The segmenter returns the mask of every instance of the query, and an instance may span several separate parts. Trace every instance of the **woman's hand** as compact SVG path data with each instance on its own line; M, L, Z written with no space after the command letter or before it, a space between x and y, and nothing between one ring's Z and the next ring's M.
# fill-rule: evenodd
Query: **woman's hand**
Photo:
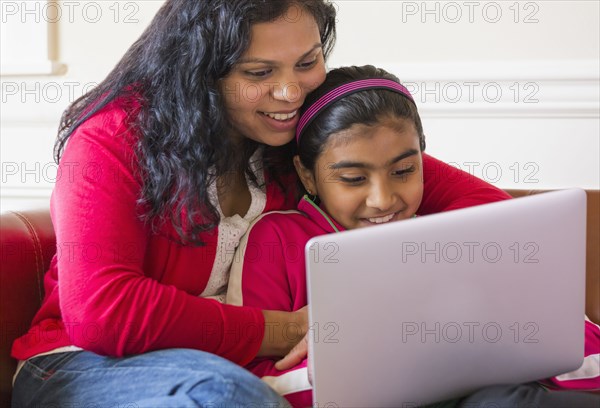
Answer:
M308 353L308 338L310 331L306 333L306 334L302 340L296 344L288 354L282 359L276 362L275 368L279 370L285 370L291 368L300 363L303 359L307 357Z
M290 312L263 310L263 314L265 319L265 332L263 340L257 356L287 356L281 361L291 361L290 359L294 358L294 362L297 357L291 357L291 354L295 356L302 352L302 347L304 347L304 357L306 354L306 345L299 344L305 342L305 338L308 331L308 305L296 311ZM298 348L300 349L292 354L292 350ZM287 366L288 362L282 365Z
M299 364L312 353L311 344L309 341L309 336L313 334L313 330L309 330L301 341L295 346L292 349L286 356L275 364L275 368L279 370L287 370ZM313 368L310 360L308 360L307 367L308 380L311 385L313 384L312 377Z

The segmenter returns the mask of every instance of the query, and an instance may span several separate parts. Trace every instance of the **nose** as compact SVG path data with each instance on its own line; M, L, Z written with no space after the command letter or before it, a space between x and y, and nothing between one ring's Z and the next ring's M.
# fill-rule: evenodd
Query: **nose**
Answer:
M272 90L272 95L275 100L294 103L295 102L302 101L303 96L303 92L302 88L300 84L295 77L291 76L292 77L284 78L273 85Z
M369 207L374 208L381 212L384 212L393 208L399 198L396 194L393 188L386 182L375 182L370 189L368 195L366 199L366 205Z

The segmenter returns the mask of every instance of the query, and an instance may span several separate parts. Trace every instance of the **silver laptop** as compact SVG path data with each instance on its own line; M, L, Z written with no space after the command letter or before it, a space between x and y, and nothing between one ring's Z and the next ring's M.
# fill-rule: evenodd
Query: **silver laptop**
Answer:
M525 382L545 378L576 369L582 364L584 339L586 193L582 190L574 189L547 193L368 228L317 237L307 243L306 252L311 332L310 341L315 405L321 407L411 407L461 396L488 385Z

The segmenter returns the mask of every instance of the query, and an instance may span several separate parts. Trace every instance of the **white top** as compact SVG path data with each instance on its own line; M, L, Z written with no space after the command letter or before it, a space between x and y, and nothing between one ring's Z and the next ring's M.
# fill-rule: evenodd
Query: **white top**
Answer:
M230 268L241 239L247 231L250 224L263 212L266 205L266 194L264 183L263 167L260 158L262 154L262 148L258 148L249 161L250 167L255 176L260 187L255 186L245 175L251 196L251 204L244 218L237 214L230 217L225 217L219 204L216 183L212 183L209 188L209 198L211 202L218 210L220 217L220 221L218 225L218 235L216 253L212 271L206 287L200 296L207 298L213 298L224 304L229 277Z

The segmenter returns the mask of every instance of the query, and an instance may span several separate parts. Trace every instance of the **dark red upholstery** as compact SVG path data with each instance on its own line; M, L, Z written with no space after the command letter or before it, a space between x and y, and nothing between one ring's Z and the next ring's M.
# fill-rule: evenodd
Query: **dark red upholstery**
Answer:
M1 250L0 275L0 407L10 407L10 401L12 378L17 362L10 357L10 350L13 340L27 331L35 313L40 306L43 298L43 275L48 268L50 261L56 250L56 241L50 216L47 210L22 212L11 212L0 215L0 246Z
M18 363L10 357L10 350L13 340L27 331L35 313L40 306L43 296L43 277L56 250L56 242L50 216L47 210L34 211L11 212L0 215L1 265L0 272L0 407L10 407L10 401L12 376ZM600 323L600 190L588 191L587 272L586 313L595 323ZM533 190L510 190L510 194L515 197L541 192Z

